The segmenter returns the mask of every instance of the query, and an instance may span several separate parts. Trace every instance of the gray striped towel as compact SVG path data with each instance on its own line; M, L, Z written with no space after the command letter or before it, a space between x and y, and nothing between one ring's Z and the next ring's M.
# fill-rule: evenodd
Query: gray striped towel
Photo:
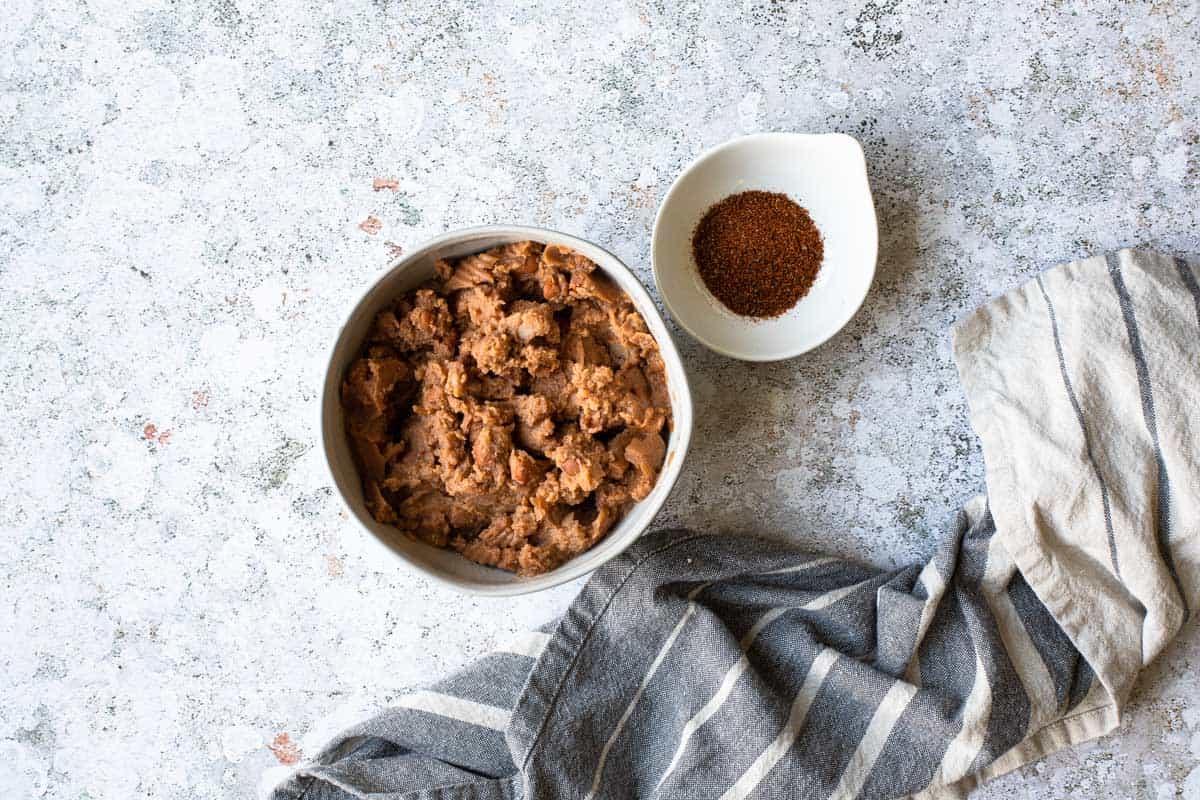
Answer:
M1159 654L1196 608L1200 557L1200 476L1196 456L1200 419L1200 293L1193 266L1159 255L1124 251L1059 267L970 315L955 330L955 354L987 465L987 496L968 501L930 563L887 572L799 552L784 544L707 532L668 531L648 536L596 573L554 629L536 634L347 731L274 791L276 800L356 798L491 800L502 798L958 798L977 784L1055 750L1112 731L1138 671Z

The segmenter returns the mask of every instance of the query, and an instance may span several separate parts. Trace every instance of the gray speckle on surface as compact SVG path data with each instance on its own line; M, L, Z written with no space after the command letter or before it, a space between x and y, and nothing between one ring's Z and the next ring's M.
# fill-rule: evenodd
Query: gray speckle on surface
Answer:
M0 19L0 340L3 371L0 504L0 796L104 799L249 797L344 724L562 611L577 586L514 600L462 600L395 565L348 522L322 471L314 423L324 353L347 305L396 252L448 228L490 222L533 222L587 237L618 253L649 284L649 233L658 199L681 168L706 147L751 130L842 131L858 136L866 151L882 234L878 279L862 311L841 335L806 357L767 366L730 362L678 335L693 381L698 416L692 456L659 524L760 531L887 566L925 557L954 507L982 486L983 466L950 359L947 326L966 311L1056 262L1131 243L1200 254L1200 85L1196 2L988 4L898 2L609 4L330 2L9 0ZM979 791L981 798L1200 797L1200 641L1193 626L1143 680L1119 733L1023 769Z

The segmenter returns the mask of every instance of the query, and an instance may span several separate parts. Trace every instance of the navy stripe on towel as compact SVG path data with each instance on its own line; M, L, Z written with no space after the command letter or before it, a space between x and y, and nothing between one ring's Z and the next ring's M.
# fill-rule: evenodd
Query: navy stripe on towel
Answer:
M1156 517L1160 555L1170 575L1183 607L1185 621L1189 618L1190 612L1170 546L1170 482L1159 440L1150 377L1130 294L1124 280L1117 254L1109 254L1106 258L1109 271L1119 302L1126 327L1131 351L1138 379L1144 419L1154 447L1157 470L1157 490L1155 494Z
M1086 456L1096 477L1099 486L1111 563L1114 573L1119 577L1121 576L1112 518L1109 492L1107 483L1094 457L1091 436L1081 407L1074 390L1065 359L1055 309L1040 275L1036 280L1046 304L1059 366L1062 378L1069 401L1074 411L1084 439Z
M1198 326L1200 324L1200 282L1198 282L1195 274L1185 259L1181 258L1176 258L1175 263L1182 281L1191 294L1195 305Z

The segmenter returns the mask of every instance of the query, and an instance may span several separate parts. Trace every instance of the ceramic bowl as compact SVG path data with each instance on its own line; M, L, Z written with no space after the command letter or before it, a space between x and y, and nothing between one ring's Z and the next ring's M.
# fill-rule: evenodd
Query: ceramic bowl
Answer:
M770 361L793 357L813 349L833 336L854 316L864 300L874 277L878 246L877 223L862 149L854 138L841 134L766 133L737 138L711 149L695 160L675 181L661 203L653 230L652 261L654 278L669 312L686 331L715 352L748 361ZM792 309L777 318L757 319L734 314L710 293L702 281L692 255L691 240L696 226L709 207L727 196L751 189L784 193L807 209L824 239L824 259L812 288Z
M465 593L496 596L524 594L549 588L589 573L628 547L650 524L678 479L689 444L693 423L692 400L683 364L662 318L641 283L617 257L590 242L550 230L530 227L491 226L454 231L432 239L391 265L384 275L367 289L348 314L331 348L323 386L320 424L324 455L334 484L352 516L385 551L427 577ZM436 258L453 259L502 244L525 240L566 245L592 260L630 296L658 343L666 370L673 415L673 430L668 441L664 464L653 493L639 503L593 548L552 571L535 577L521 579L508 572L476 564L453 552L410 539L393 527L376 522L365 506L358 472L344 428L339 389L348 368L357 355L377 313L401 295L435 274L434 265Z

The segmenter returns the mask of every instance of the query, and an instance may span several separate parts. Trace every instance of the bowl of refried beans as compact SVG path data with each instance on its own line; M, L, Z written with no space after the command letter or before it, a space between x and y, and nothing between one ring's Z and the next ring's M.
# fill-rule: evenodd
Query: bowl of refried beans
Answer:
M332 479L353 517L389 551L430 578L467 593L509 596L541 590L581 576L619 554L646 529L664 502L682 468L692 429L691 398L682 362L661 317L641 283L618 258L586 240L539 228L491 226L451 232L436 238L397 261L357 302L336 338L324 383L321 410L322 442Z

